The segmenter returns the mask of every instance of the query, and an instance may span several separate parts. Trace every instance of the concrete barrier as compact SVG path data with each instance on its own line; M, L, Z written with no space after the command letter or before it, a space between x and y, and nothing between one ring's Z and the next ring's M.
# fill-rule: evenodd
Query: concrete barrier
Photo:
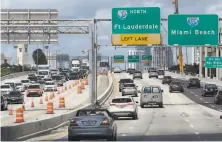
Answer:
M9 75L3 76L1 77L1 81L8 79L14 78L17 77L22 76L33 73L36 73L36 71L26 71L24 72L14 73Z
M89 108L91 107L91 104L87 104L83 102L79 107L74 110L70 111L69 113L58 116L56 116L52 118L36 121L34 122L26 123L14 126L7 126L1 127L1 140L4 141L10 141L14 140L23 141L41 135L50 133L51 131L67 125L69 124L69 123L68 119L73 116L75 116L76 113L78 109ZM114 87L113 84L113 80L111 74L109 74L109 85L105 92L99 97L99 101L101 102L101 106L107 100L112 93Z

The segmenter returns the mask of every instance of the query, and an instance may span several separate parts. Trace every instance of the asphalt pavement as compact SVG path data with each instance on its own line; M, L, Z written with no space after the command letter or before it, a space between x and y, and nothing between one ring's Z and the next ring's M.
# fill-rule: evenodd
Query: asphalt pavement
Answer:
M162 141L160 140L169 141L222 141L222 119L220 119L221 112L209 108L199 104L193 101L181 93L169 93L168 85L162 85L159 79L148 78L148 73L143 73L143 79L135 79L135 82L139 89L144 85L160 85L164 91L163 98L163 108L154 107L144 108L143 109L138 106L138 120L124 119L116 120L117 126L118 127L117 134L117 140L120 141ZM30 139L30 140L45 141L43 140L52 141L68 141L67 132L67 127L63 127L48 134L37 138ZM112 95L103 107L107 108L109 103L113 97L121 95L118 91L118 80L121 78L126 78L133 77L125 73L119 74L114 74L114 90ZM137 101L140 101L140 97L133 98Z
M201 92L202 88L194 88L196 87L187 88L188 82L185 80L174 78L174 81L182 82L180 83L182 84L184 88L184 92L181 94L183 94L190 99L196 103L210 108L218 111L222 112L222 104L215 104L214 101L214 96L207 96L203 97ZM162 78L159 78L159 80L162 80ZM166 86L168 86L167 83ZM201 86L203 85L202 83Z

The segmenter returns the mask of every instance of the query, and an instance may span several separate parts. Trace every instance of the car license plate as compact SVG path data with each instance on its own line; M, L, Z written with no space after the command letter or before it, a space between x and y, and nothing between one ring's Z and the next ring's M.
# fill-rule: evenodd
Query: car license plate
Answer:
M117 106L120 108L124 108L126 106L122 105Z
M83 121L83 124L86 126L91 126L95 125L96 122L94 121Z

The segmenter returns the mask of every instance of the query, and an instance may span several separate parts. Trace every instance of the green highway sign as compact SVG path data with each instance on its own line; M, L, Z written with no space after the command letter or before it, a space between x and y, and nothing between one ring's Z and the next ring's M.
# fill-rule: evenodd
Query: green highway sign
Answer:
M161 29L161 25L160 8L158 7L134 7L130 8L113 8L112 11L112 34L141 34L154 33L158 33L160 34Z
M209 57L205 57L205 68L222 68L222 57L215 57L211 56Z
M115 55L114 58L114 63L124 63L124 55Z
M140 58L139 55L128 55L128 60L129 64L131 62L140 62Z
M142 55L142 61L148 63L152 61L152 55Z
M204 45L211 46L217 46L219 42L219 20L218 15L214 14L173 14L168 16L168 43L169 45L188 46L206 46Z

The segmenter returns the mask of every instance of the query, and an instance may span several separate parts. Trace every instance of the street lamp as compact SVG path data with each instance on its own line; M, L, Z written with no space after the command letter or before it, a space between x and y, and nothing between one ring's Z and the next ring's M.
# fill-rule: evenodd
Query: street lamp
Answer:
M49 63L49 46L44 46L45 51L46 49L46 53L47 55L46 56L48 60L48 65Z

